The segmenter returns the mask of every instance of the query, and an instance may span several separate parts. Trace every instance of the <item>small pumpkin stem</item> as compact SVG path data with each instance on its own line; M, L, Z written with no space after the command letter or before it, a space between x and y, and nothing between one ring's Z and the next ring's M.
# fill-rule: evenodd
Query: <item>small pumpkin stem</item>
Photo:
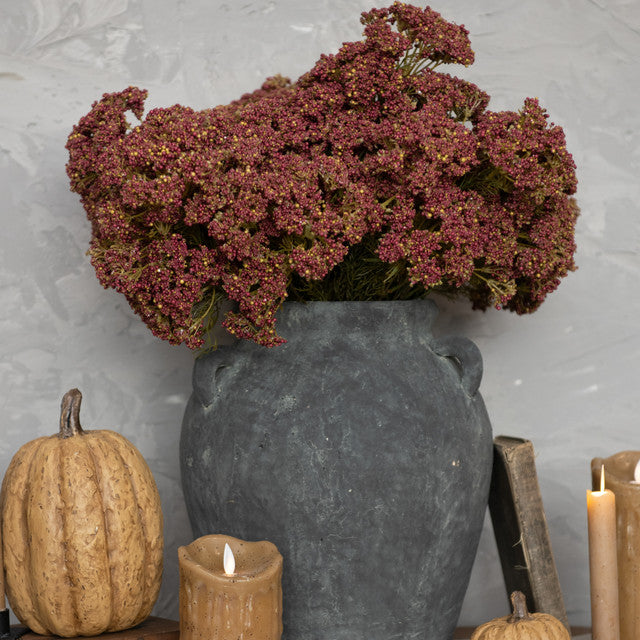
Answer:
M520 591L515 591L511 593L510 600L513 608L513 612L509 618L509 622L513 623L532 618L527 608L525 595Z
M79 418L79 414L82 397L80 390L73 388L64 395L61 404L60 427L59 438L66 438L83 434L83 430L80 424Z

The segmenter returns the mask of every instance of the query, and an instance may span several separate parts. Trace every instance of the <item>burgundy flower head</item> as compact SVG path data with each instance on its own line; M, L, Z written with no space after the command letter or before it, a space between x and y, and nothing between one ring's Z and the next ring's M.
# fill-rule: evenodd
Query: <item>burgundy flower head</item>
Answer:
M435 70L444 63L471 65L473 57L466 28L445 21L437 12L399 3L363 14L364 40L344 44L336 55L325 55L295 83L281 77L268 79L260 89L230 104L198 112L180 105L142 113L146 92L134 87L103 96L73 129L67 143L71 189L79 194L92 225L91 259L101 284L119 290L157 336L195 349L203 344L222 300L234 301L236 309L227 313L223 323L231 333L269 347L283 342L275 330L275 314L284 300L407 299L438 291L466 295L477 309L497 305L522 313L534 311L574 266L575 167L560 127L552 125L537 100L527 99L519 112L490 112L488 95L469 82ZM132 112L141 122L132 128L127 123L126 112Z

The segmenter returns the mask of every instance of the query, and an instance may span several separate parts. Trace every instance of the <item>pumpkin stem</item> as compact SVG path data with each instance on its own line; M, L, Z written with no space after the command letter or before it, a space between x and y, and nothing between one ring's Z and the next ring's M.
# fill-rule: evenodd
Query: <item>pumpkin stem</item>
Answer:
M67 438L76 435L82 434L83 430L80 424L79 418L79 414L82 397L80 390L73 388L64 395L61 404L60 427L59 438Z
M510 596L513 612L509 618L509 622L513 623L532 618L527 608L525 595L520 591L513 591Z

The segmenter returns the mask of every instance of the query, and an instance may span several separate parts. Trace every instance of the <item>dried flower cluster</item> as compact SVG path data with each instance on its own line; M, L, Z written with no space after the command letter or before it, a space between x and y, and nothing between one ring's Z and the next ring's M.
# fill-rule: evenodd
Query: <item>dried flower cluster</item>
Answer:
M231 333L271 347L282 342L275 329L275 313L285 299L398 299L420 297L431 291L465 294L477 308L500 305L520 313L534 311L574 265L574 229L577 216L575 164L566 149L563 129L550 123L536 99L527 99L519 112L488 111L489 96L473 84L434 70L443 63L472 64L473 55L465 28L445 21L437 12L398 3L363 14L364 40L343 45L336 55L323 55L314 68L293 84L281 77L271 78L260 89L228 105L198 112L180 105L142 113L146 92L136 88L105 95L74 128L67 145L71 157L67 168L72 190L80 194L93 228L90 257L102 284L120 291L157 336L193 348L201 346L222 299L238 303L223 322ZM133 128L126 123L129 110L142 122Z

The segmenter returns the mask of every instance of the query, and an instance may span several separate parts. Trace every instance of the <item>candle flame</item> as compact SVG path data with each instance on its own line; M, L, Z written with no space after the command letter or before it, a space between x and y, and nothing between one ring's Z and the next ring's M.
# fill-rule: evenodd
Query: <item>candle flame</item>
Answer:
M640 459L636 465L634 472L634 481L640 483Z
M235 571L235 560L234 555L229 545L225 543L223 562L225 575L234 575Z
M605 491L605 470L604 463L601 467L600 489L601 493Z

